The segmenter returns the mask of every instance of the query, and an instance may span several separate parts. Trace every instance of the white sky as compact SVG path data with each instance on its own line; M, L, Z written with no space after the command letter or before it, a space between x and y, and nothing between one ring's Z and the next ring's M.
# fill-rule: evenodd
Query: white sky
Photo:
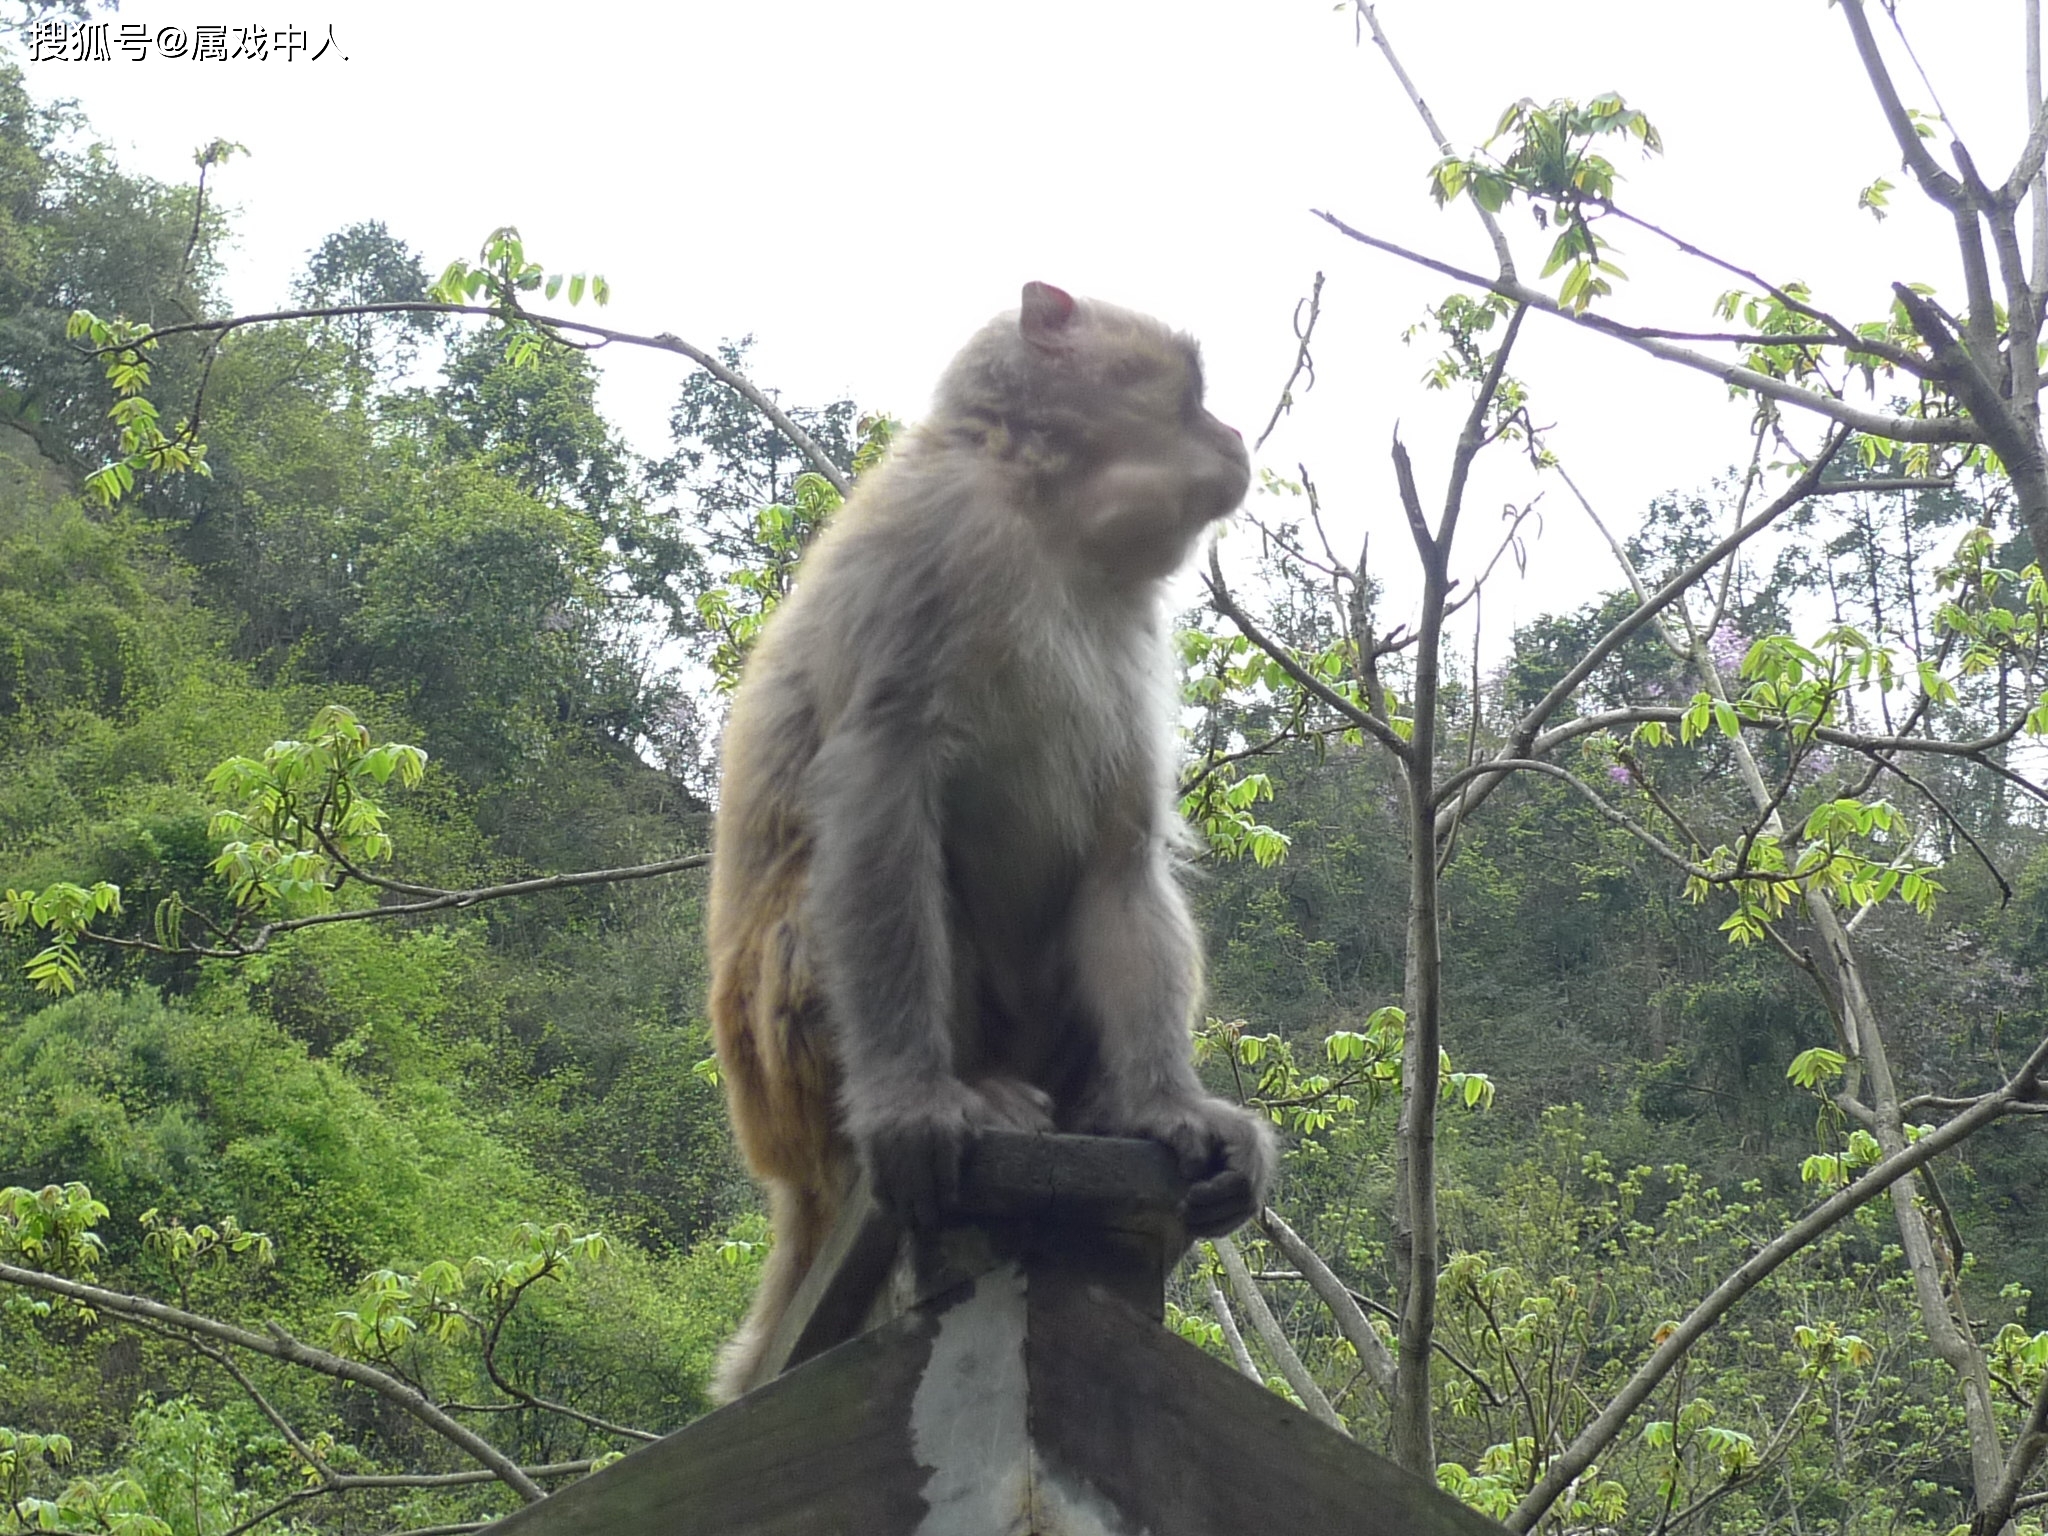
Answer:
M27 65L37 96L76 98L128 168L188 180L193 149L218 135L249 146L215 183L239 215L229 294L244 309L274 305L313 246L343 224L378 217L437 269L507 222L549 268L602 271L614 285L608 323L712 343L752 330L756 380L801 403L839 395L915 417L945 359L1029 277L1154 311L1203 338L1214 409L1252 435L1265 420L1292 357L1291 312L1317 268L1328 272L1316 388L1263 456L1284 471L1305 459L1341 529L1373 528L1375 557L1406 552L1385 450L1400 421L1432 502L1454 419L1416 383L1428 359L1398 337L1449 284L1336 235L1309 208L1476 269L1489 254L1469 209L1436 210L1425 189L1434 150L1372 43L1354 47L1351 13L1324 0L1035 0L1012 6L906 0L684 0L666 6L388 3L236 9L130 1L110 20L158 26L251 20L334 34L347 59ZM1854 319L1879 314L1895 277L1957 287L1944 224L1916 201L1864 84L1841 15L1822 0L1733 0L1710 8L1656 0L1381 0L1380 18L1449 134L1476 145L1511 100L1621 91L1662 129L1662 158L1623 157L1622 204L1775 279L1813 283L1823 304ZM1533 316L1517 364L1574 475L1618 528L1660 491L1698 487L1745 452L1744 411L1716 384ZM2003 177L2024 130L2020 0L1899 0L1916 49L1988 176ZM1556 486L1527 580L1488 591L1488 633L1616 584L1610 564ZM1611 308L1620 317L1703 328L1723 277L1659 252L1641 232L1609 230L1632 280ZM637 448L658 452L682 361L624 351L606 360L605 407ZM1528 484L1505 462L1468 503L1467 568L1491 552L1494 511ZM1858 189L1880 174L1902 185L1882 226L1854 207ZM1517 211L1509 227L1532 274L1547 240ZM1902 59L1900 85L1912 104L1933 106Z

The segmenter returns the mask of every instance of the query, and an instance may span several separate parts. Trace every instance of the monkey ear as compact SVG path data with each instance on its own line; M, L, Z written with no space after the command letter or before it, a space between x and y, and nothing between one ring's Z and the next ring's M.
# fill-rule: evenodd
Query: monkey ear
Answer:
M1049 284L1033 281L1025 284L1022 290L1020 329L1026 341L1039 348L1052 349L1063 344L1063 333L1075 314L1076 301L1066 292Z

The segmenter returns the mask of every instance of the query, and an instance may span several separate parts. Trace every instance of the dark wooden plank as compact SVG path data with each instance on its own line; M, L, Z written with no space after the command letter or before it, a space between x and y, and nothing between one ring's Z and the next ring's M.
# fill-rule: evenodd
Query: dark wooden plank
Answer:
M876 1203L864 1178L857 1183L766 1349L754 1386L771 1379L856 1335L866 1327L900 1249L903 1227Z
M1129 1528L1183 1536L1241 1536L1250 1532L1343 1532L1347 1536L1502 1536L1502 1527L1312 1418L1185 1341L1136 1315L1100 1289L1041 1273L1032 1275L1026 1348L1032 1407L1032 1434L1047 1498L1076 1488L1110 1505Z
M1072 1225L1123 1225L1135 1219L1150 1223L1176 1219L1188 1191L1169 1151L1157 1142L1130 1138L991 1132L983 1133L969 1149L957 1208L961 1217L1053 1217Z
M1003 1255L1044 1254L1056 1262L1060 1248L1072 1245L1101 1279L1123 1271L1122 1291L1134 1304L1145 1307L1186 1244L1178 1219L1187 1189L1165 1147L1143 1139L985 1132L968 1148L958 1196L938 1233L919 1234L907 1274L898 1276L892 1296L890 1274L902 1247L902 1229L875 1201L865 1178L859 1179L763 1357L759 1381L769 1380L858 1334L865 1326L969 1280ZM1146 1234L1161 1251L1155 1260L1142 1257L1142 1248L1116 1243L1103 1229ZM961 1236L998 1229L1002 1237L992 1246ZM1054 1223L1041 1232L1031 1223Z
M623 1460L490 1527L491 1536L907 1536L923 1522L929 1510L923 1492L931 1471L916 1461L911 1438L911 1406L939 1329L936 1317L915 1312L854 1340Z

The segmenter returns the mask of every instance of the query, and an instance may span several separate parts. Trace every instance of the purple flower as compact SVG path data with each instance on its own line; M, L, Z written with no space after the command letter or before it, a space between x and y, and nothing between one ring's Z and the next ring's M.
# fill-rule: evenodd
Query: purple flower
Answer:
M1610 766L1607 775L1611 783L1620 786L1630 785L1633 781L1633 776L1629 768L1621 764L1617 763Z
M1795 783L1808 783L1817 780L1832 767L1832 756L1826 748L1813 748L1800 760L1794 775Z
M1738 670L1748 648L1747 642L1732 625L1722 622L1707 639L1707 649L1716 669L1723 673L1732 673Z

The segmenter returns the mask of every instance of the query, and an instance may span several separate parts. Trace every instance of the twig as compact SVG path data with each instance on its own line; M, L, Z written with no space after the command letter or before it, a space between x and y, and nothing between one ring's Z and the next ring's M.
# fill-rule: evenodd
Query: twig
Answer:
M1337 712L1342 718L1371 736L1404 761L1409 754L1408 745L1387 723L1340 695L1302 666L1289 649L1267 636L1233 599L1225 581L1218 556L1212 546L1206 584L1212 605L1218 613L1231 619L1250 640L1278 664L1301 687Z
M1310 348L1313 332L1320 313L1320 296L1325 280L1324 272L1318 271L1315 275L1311 293L1297 304L1293 322L1298 345L1293 367L1276 401L1271 417L1253 444L1253 452L1259 451L1276 428L1281 416L1289 412L1294 402L1293 386L1306 373L1308 381L1305 391L1314 387L1315 373Z
M1981 441L1981 432L1971 420L1957 417L1907 417L1863 409L1791 382L1764 375L1740 362L1730 362L1672 344L1655 335L1592 310L1571 310L1541 291L1508 277L1489 277L1362 232L1326 210L1310 210L1350 238L1466 284L1499 295L1585 329L1604 334L1658 358L1716 377L1726 384L1818 414L1860 433L1897 441L1956 443ZM1824 343L1827 337L1792 338Z
M1448 157L1454 153L1452 144L1392 49L1391 44L1378 22L1375 7L1362 0L1353 0L1357 13L1362 17L1395 76L1441 154ZM1495 215L1475 202L1473 206L1493 245L1500 272L1508 279L1514 279L1515 271L1511 248Z
M1998 886L2002 894L2001 905L2010 904L2015 892L1989 853L1971 833L1942 798L1920 779L1880 753L1869 754L1876 763L1920 793L1950 827L1970 848Z
M346 909L266 922L253 931L248 940L214 945L169 946L152 941L83 930L81 937L116 948L166 955L188 955L206 958L242 958L262 952L275 935L330 923L417 915L436 911L464 909L488 901L519 897L546 891L645 879L708 865L710 854L698 853L643 865L567 873L465 890L445 890L423 900Z
M501 1372L495 1353L504 1326L527 1288L555 1273L552 1259L547 1264L516 1284L499 1305L490 1323L481 1330L481 1358L490 1381L503 1393L535 1409L557 1414L609 1435L650 1443L662 1438L657 1434L612 1422L557 1401L544 1398L517 1385Z
M1499 756L1504 759L1529 757L1534 752L1536 736L1545 720L1572 697L1590 675L1635 634L1751 538L1824 486L1820 477L1848 434L1836 431L1810 466L1778 497L1689 564L1607 631L1551 689L1519 718ZM1466 810L1474 809L1501 783L1500 777L1485 777L1476 782ZM1445 812L1439 816L1438 835L1446 832Z

